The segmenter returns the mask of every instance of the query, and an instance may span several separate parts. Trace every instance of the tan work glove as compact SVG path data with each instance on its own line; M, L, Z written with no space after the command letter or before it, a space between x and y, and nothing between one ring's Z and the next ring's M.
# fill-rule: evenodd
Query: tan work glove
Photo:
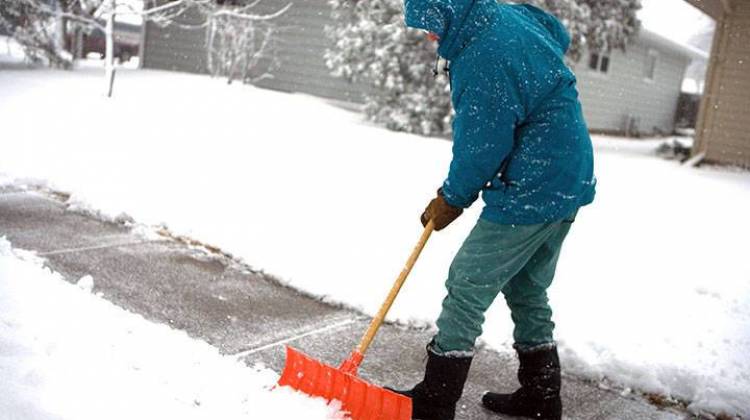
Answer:
M445 228L463 213L463 209L451 205L446 202L442 194L442 189L439 189L437 193L437 197L431 201L421 216L421 221L424 227L432 219L435 225L435 230L439 231Z

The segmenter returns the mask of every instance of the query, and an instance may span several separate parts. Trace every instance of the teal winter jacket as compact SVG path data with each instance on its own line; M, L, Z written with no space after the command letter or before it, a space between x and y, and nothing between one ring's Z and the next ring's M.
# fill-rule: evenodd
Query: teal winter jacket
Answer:
M450 205L467 208L481 195L485 203L482 218L495 223L529 225L559 220L568 216L581 206L592 203L595 192L592 144L578 98L575 77L563 60L571 39L562 24L554 17L533 6L498 3L494 0L405 0L405 19L408 26L433 32L439 36L438 54L450 61L451 98L455 112L453 127L453 157L442 194Z

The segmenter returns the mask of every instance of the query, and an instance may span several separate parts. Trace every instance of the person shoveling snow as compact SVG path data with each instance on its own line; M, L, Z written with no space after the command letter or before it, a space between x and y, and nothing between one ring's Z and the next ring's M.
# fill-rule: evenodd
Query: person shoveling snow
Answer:
M570 39L560 21L534 6L501 4L493 0L405 0L406 26L427 30L438 43L438 54L450 62L451 99L456 113L453 125L453 157L447 179L420 219L425 226L431 220L438 231L449 225L482 194L485 206L480 218L452 262L446 285L448 293L437 321L438 333L427 346L428 359L423 381L410 390L396 391L413 399L413 419L430 420L452 420L468 374L476 340L481 334L485 311L501 291L507 302L515 325L514 340L520 363L518 375L522 388L511 394L485 393L482 402L487 409L499 413L548 420L561 420L560 367L546 291L552 282L560 249L580 207L592 203L595 193L592 145L578 98L575 77L563 61Z

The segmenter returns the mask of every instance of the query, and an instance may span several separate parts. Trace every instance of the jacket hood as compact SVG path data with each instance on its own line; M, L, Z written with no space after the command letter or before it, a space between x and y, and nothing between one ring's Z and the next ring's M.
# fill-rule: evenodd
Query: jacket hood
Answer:
M449 60L453 59L477 36L487 27L499 17L499 6L496 0L405 0L404 8L406 26L425 30L435 33L440 37L438 51L441 56Z
M524 11L526 15L534 20L545 28L551 37L559 46L563 54L566 53L571 43L571 39L569 33L563 25L558 19L541 9L537 7L527 4L523 4L519 5L513 5L510 7L514 7Z
M558 19L539 8L528 4L512 5L498 3L496 0L405 0L404 8L406 25L413 28L422 29L436 34L440 37L438 51L441 56L452 61L467 45L493 23L501 19L501 16L508 14L522 15L544 28L551 39L559 48L562 54L566 53L571 43L571 39L566 29Z

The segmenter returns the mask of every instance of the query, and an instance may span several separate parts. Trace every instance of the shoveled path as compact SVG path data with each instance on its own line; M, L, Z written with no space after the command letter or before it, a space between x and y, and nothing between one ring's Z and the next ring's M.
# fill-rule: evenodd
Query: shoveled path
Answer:
M235 355L251 365L259 362L279 372L284 364L284 343L288 343L325 362L335 365L344 359L366 327L368 319L360 313L322 303L279 284L267 276L257 273L226 256L167 237L144 236L121 225L102 222L91 217L66 210L65 205L49 194L5 187L0 189L0 236L5 236L15 247L35 251L46 260L49 267L74 282L86 275L94 276L94 291L116 304L156 322L168 324L217 347L224 354ZM374 383L405 387L417 383L423 370L424 344L429 340L430 332L386 325L382 329L360 371L361 375ZM624 396L591 383L565 375L563 396L567 419L605 420L686 419L690 416L673 409L657 408L638 395ZM487 350L479 350L456 419L502 419L483 410L478 403L484 390L513 390L517 385L515 374L517 363L512 357Z

